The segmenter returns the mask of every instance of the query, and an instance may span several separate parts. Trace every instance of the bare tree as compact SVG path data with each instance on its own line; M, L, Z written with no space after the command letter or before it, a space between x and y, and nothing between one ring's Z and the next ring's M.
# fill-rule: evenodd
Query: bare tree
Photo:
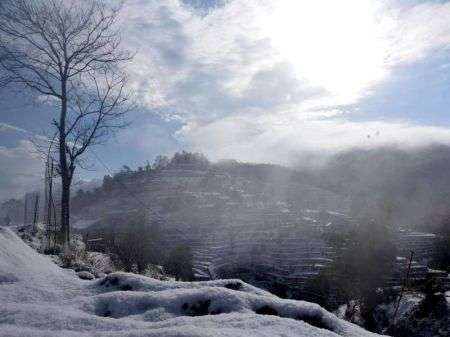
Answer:
M98 0L47 0L43 1L29 0L2 0L0 4L0 67L3 71L2 81L22 85L32 90L43 98L47 98L49 103L58 106L59 117L54 119L52 124L56 130L57 138L56 154L58 164L57 171L61 178L62 189L61 200L61 227L66 249L70 241L70 188L76 167L81 165L82 156L89 147L101 143L115 130L125 126L123 115L131 109L129 94L126 90L127 79L123 70L123 63L133 58L130 53L120 50L121 39L118 30L115 28L120 7L114 8Z

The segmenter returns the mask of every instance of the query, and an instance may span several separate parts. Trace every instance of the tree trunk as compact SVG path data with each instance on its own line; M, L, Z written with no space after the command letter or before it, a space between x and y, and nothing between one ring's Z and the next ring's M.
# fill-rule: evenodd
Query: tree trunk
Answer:
M47 160L48 171L47 176L48 174L48 178L47 195L47 201L46 205L47 209L47 216L48 228L47 232L48 238L48 249L50 252L51 246L51 236L52 216L52 212L53 196L52 192L53 188L53 172L54 174L53 165L53 158L50 165L49 158ZM56 233L53 233L53 239L56 240ZM55 216L56 218L56 213Z
M62 177L62 186L61 209L61 228L63 236L63 240L64 248L68 250L70 243L70 183L68 178Z
M61 178L61 188L62 186L61 195L61 229L64 249L67 253L70 245L70 189L71 181L70 170L68 166L67 160L65 132L66 130L67 101L66 92L66 84L63 80L62 85L61 112L59 127L59 162Z

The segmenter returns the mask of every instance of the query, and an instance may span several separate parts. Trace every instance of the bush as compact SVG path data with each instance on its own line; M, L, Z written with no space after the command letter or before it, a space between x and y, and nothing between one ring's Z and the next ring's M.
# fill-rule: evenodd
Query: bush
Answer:
M130 272L144 273L147 268L150 264L159 264L161 258L156 248L156 243L159 237L159 232L157 226L147 226L145 220L145 215L142 213L136 213L131 215L127 225L123 228L121 232L116 235L113 241L114 242L111 248L112 253L116 254L125 271Z
M187 281L193 281L194 279L192 260L192 254L189 246L185 245L179 245L173 249L166 260L164 264L164 268L167 273L174 276L176 280Z
M396 249L391 231L388 227L377 224L372 220L368 221L362 219L353 226L346 239L346 244L338 249L339 253L330 267L325 270L321 276L309 285L317 298L315 301L329 308L331 303L327 303L330 292L338 296L341 302L353 302L358 304L361 316L369 330L374 328L374 308L383 301L384 297L380 291L386 284L387 280L392 273L396 255Z

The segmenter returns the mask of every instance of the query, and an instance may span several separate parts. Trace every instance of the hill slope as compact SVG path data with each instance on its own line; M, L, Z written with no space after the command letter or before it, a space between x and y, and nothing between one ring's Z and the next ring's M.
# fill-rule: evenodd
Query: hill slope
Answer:
M278 165L233 163L227 164L199 164L194 162L183 164L178 163L167 167L145 171L123 171L112 177L105 177L102 187L90 193L78 192L73 199L72 208L74 219L93 220L128 212L137 209L150 210L164 217L172 217L178 215L188 223L192 214L199 209L210 213L211 217L236 215L249 209L292 208L306 208L338 210L342 211L348 206L345 200L337 194L313 185L308 177L296 171Z
M345 211L347 201L337 194L312 185L308 176L282 166L262 164L246 164L233 162L214 164L191 161L186 163L176 163L157 170L125 171L112 178L106 178L102 187L94 193L78 195L73 201L74 217L78 217L78 224L95 223L84 230L86 237L103 238L120 233L129 222L129 210L142 210L146 211L147 225L157 225L159 229L159 249L166 257L173 248L179 245L188 245L194 256L194 272L197 279L202 280L211 278L240 277L255 285L269 289L275 278L299 287L312 275L316 275L323 266L328 263L333 252L322 237L323 232L335 228L331 224L344 226L348 221L344 215L325 211ZM252 281L255 271L264 275L262 284ZM253 270L237 275L235 270L254 266Z

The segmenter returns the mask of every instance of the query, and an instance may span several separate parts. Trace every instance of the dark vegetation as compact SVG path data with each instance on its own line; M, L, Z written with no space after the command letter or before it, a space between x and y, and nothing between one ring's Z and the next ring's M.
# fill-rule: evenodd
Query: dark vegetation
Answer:
M440 225L436 226L437 228L436 232L438 235L436 242L434 258L431 262L431 266L437 269L444 270L450 273L450 213L440 219Z
M331 244L336 245L338 253L333 263L329 266L319 275L311 279L306 283L304 291L297 296L303 299L315 302L331 310L336 310L338 305L347 303L347 319L352 320L354 315L358 312L364 321L366 328L373 331L377 325L373 318L375 307L388 299L381 290L385 288L391 275L396 255L396 250L389 227L376 224L373 220L362 219L352 225L351 229L339 240L335 237L331 238Z
M148 265L153 264L157 264L161 259L159 252L156 248L155 242L157 242L159 234L159 228L156 226L146 226L145 221L145 217L143 213L132 214L122 232L115 233L111 233L109 241L111 242L109 248L111 253L115 254L118 258L119 263L125 271L130 272L134 271L138 273L144 273Z
M424 285L423 290L424 298L417 307L413 309L409 316L400 318L395 324L390 325L385 332L390 335L398 337L411 337L434 336L447 336L450 328L450 314L445 296L441 291L441 287L435 281L430 279Z
M189 281L194 281L194 276L192 268L192 254L189 246L185 245L180 245L173 248L169 255L164 262L165 269L169 274L174 276L176 280Z
M159 241L161 230L157 224L147 224L144 212L135 212L127 215L127 219L119 226L113 228L109 227L102 228L95 233L102 236L99 245L95 247L89 246L89 236L85 236L85 238L88 248L109 253L114 257L115 263L119 268L127 272L133 272L141 274L145 274L148 267L162 266L165 272L173 276L176 280L187 281L193 281L194 277L192 269L192 256L189 245L174 245L170 250L167 256L161 251Z

